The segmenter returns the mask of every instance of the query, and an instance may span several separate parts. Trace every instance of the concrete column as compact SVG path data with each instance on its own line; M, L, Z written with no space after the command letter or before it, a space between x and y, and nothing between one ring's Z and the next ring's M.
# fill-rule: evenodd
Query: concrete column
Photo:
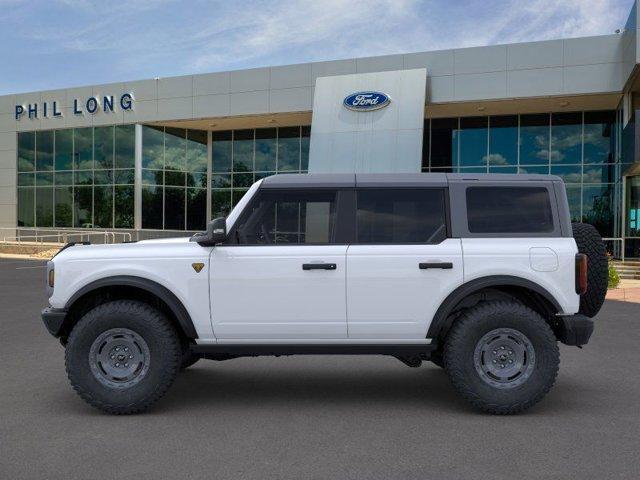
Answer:
M142 227L142 150L142 124L135 124L135 161L134 194L134 228L139 231Z
M211 221L212 211L211 203L212 197L211 185L212 171L212 132L208 130L207 137L207 180L206 199L207 203L206 208L206 212L207 222Z

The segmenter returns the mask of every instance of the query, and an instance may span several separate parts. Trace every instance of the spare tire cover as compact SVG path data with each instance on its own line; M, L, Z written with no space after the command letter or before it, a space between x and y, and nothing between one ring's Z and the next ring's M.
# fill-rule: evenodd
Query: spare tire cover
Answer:
M588 259L587 291L580 298L580 306L579 313L591 317L595 316L599 311L603 305L607 290L608 282L608 262L604 244L600 235L596 229L591 225L582 223L572 223L573 235L579 252L587 255Z

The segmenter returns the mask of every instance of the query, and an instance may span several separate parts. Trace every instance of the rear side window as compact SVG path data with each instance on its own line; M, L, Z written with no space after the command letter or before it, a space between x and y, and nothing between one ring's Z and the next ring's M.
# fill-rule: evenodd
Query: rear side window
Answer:
M363 189L357 191L357 243L386 244L431 243L438 243L446 238L446 226L444 189Z
M554 230L553 218L548 189L541 187L508 187L492 186L490 187L470 187L466 189L466 201L468 220L468 228L470 233L548 233Z

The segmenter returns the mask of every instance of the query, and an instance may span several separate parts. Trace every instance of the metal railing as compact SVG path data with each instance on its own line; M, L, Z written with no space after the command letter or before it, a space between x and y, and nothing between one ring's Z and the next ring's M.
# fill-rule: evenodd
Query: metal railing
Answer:
M51 231L34 229L22 227L0 228L0 231L11 231L16 235L2 235L2 241L6 243L27 243L46 244L44 243L64 244L74 241L79 242L90 241L94 238L101 239L104 244L125 242L133 240L130 232L99 231L85 230L73 230Z
M625 259L625 238L616 238L613 237L609 238L602 238L603 242L613 242L614 247L612 253L614 258L620 258L623 262ZM620 242L620 249L617 253L615 248L616 242Z

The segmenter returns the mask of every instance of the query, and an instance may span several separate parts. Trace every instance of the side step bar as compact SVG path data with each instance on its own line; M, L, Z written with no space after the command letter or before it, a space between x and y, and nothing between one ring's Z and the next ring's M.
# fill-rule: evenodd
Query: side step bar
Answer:
M425 344L420 344L239 344L191 345L191 350L207 359L207 356L216 357L221 355L228 356L273 356L296 355L380 355L403 356L419 356L427 360L433 351L437 349L437 344Z

